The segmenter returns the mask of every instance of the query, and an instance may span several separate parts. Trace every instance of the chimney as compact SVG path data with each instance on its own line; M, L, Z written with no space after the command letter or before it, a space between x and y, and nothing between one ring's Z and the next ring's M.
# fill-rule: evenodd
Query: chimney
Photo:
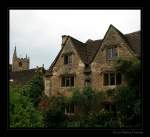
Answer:
M62 35L62 42L61 46L63 47L66 42L68 38L68 36L66 35Z

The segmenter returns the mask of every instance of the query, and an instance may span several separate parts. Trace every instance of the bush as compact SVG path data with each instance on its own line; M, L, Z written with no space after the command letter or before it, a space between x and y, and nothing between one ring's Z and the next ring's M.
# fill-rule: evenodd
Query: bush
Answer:
M26 96L30 97L35 107L37 107L37 106L39 102L39 100L42 95L43 89L44 91L43 77L40 73L38 74L34 77L34 79L24 86L23 85L22 92L25 96Z
M45 127L48 128L59 128L64 127L65 116L64 113L64 98L62 96L58 96L56 97L51 97L49 101L49 105L48 109L45 113L44 117Z
M116 89L117 95L116 93L115 99L116 103L118 106L118 114L119 112L118 120L120 121L121 125L121 127L126 127L131 128L140 127L141 123L141 102L141 98L142 98L139 86L140 84L140 61L137 59L125 60L119 59L116 64L115 67L116 70L121 72L127 82L127 85L123 87L123 86ZM127 68L129 69L126 69Z
M33 103L32 103L30 98L26 96L23 95L20 88L15 88L17 87L12 88L11 86L9 95L10 99L9 105L10 113L10 127L13 128L31 128L42 127L44 126L43 121L43 117L41 113L34 108Z

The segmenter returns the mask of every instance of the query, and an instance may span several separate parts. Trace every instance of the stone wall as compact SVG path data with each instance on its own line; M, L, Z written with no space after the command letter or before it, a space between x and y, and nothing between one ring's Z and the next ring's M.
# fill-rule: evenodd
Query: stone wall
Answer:
M63 50L58 59L56 63L53 68L52 76L49 76L50 82L49 87L45 86L46 91L45 91L47 95L57 95L58 94L69 95L70 93L71 88L77 87L78 88L82 88L84 85L84 74L83 72L84 68L84 64L81 60L78 54L74 48L74 47L69 39L68 41L63 49ZM75 76L74 79L74 87L61 87L61 75L65 75L66 74L73 74ZM70 64L64 65L64 56L62 56L66 53L72 53L72 64ZM51 94L48 94L48 89L50 93Z
M104 86L104 80L103 80L105 70L106 71L114 71L113 68L114 63L117 58L129 59L132 57L136 57L135 53L130 49L130 47L123 37L117 30L112 27L111 27L106 34L102 42L102 44L94 59L92 63L88 65L88 64L85 65L81 60L81 59L78 54L71 42L69 38L66 44L65 42L64 48L62 45L63 50L60 55L56 63L53 68L52 72L52 76L49 76L47 80L50 80L50 82L45 81L45 92L48 96L60 94L69 95L69 90L72 88L68 87L61 87L61 75L68 74L72 74L75 76L74 83L74 87L80 88L80 89L84 87L85 85L85 79L90 79L90 84L92 88L101 91L103 91L109 88L113 88L116 86ZM107 60L106 55L106 50L111 47L116 47L118 55L116 59L111 60ZM73 57L73 63L69 65L65 65L64 62L64 57L63 55L67 53L71 53ZM123 77L122 78L122 84L126 84ZM90 71L88 72L84 72L86 71Z
M14 59L13 60L12 67L12 71L17 71L28 70L29 68L29 60L25 58L16 58ZM19 66L19 63L23 64L21 65L23 66Z
M120 57L124 59L128 59L134 56L134 53L129 49L127 44L120 36L116 31L112 30L110 30L106 36L95 58L91 64L92 74L92 87L98 90L105 90L109 88L113 88L115 86L104 86L103 81L103 72L108 71L113 71L113 65L115 61L115 60L108 61L106 58L106 49L109 47L114 45L117 46L118 57L120 58ZM125 83L125 81L122 82Z

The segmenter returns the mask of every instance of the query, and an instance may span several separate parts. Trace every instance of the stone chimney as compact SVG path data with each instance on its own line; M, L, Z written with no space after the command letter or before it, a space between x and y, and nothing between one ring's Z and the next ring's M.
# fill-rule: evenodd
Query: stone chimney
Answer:
M66 42L68 38L68 36L66 35L62 35L62 42L61 47L63 47Z

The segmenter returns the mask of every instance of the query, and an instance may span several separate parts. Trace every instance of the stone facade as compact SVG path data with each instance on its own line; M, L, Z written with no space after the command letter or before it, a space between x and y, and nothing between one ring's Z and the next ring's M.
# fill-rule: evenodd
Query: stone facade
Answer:
M119 58L128 59L129 59L136 56L136 55L129 47L123 38L119 35L117 31L116 31L112 28L110 28L107 34L106 34L104 39L99 50L92 63L91 62L92 76L92 84L91 82L92 87L93 87L98 90L106 90L106 89L115 87L114 85L110 86L105 86L104 83L104 73L107 72L113 72L113 65L116 59L111 60L107 60L106 56L106 52L108 48L110 48L114 46L117 48L117 53ZM126 82L122 80L122 84Z
M140 46L140 32L135 32L130 34L124 35L112 25L111 24L103 39L101 40L94 40L96 41L89 40L85 43L83 43L69 36L62 35L62 44L61 49L59 53L50 67L45 74L45 93L47 96L51 96L59 94L69 95L71 93L70 90L71 89L75 87L80 88L82 88L88 85L89 85L94 89L98 89L96 90L102 91L109 88L113 88L117 85L116 84L106 85L104 85L104 76L105 72L109 72L114 73L115 78L115 83L117 83L117 78L120 76L115 72L113 71L113 67L114 61L118 58L130 59L132 57L139 57L140 55L139 56L140 51L137 52L137 49L141 49L137 46ZM69 76L71 75L74 79L73 86L62 86L63 75L64 76ZM115 51L116 55L115 59L108 60L107 57L107 53L109 49L114 48L115 48ZM71 63L66 64L64 63L66 54L67 55L71 55ZM126 83L120 75L121 82L120 84ZM68 80L64 81L69 83L69 80L67 81ZM108 80L110 81L114 81L114 80ZM110 54L114 54L113 52Z
M84 68L84 64L81 60L77 52L72 44L70 40L68 40L66 44L63 49L63 50L60 54L56 63L52 70L53 72L52 77L51 75L47 75L45 78L45 92L48 96L51 95L56 95L60 93L64 93L62 94L67 95L69 94L68 90L69 92L70 87L61 87L61 77L64 75L73 75L74 77L74 86L70 88L76 87L81 88L84 86L84 76L83 72ZM72 64L68 64L64 65L64 55L66 55L67 54L71 54L72 58Z

